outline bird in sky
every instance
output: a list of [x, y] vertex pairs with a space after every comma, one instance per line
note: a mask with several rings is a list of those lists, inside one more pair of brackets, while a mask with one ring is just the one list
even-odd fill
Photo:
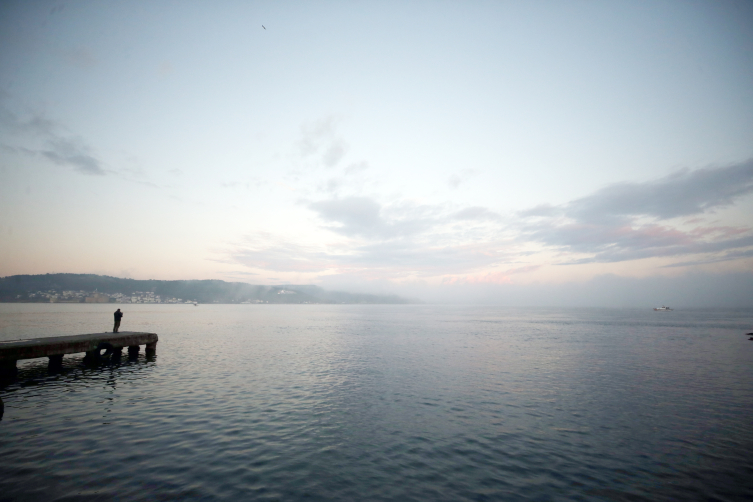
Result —
[[266, 30], [265, 26], [263, 24], [262, 27]]

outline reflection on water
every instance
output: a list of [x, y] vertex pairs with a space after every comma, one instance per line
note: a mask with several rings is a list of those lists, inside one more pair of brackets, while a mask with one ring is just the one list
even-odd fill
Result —
[[48, 384], [64, 381], [75, 382], [98, 377], [102, 373], [107, 373], [111, 379], [115, 379], [121, 371], [125, 371], [132, 366], [156, 362], [156, 355], [150, 354], [146, 355], [142, 352], [131, 354], [127, 350], [120, 356], [103, 357], [97, 362], [86, 361], [83, 354], [74, 354], [64, 356], [62, 365], [50, 364], [48, 358], [42, 358], [18, 361], [19, 370], [14, 374], [6, 374], [0, 375], [0, 390], [7, 392], [13, 392], [18, 388]]
[[[21, 363], [17, 380], [0, 388], [7, 409], [0, 425], [0, 494], [18, 500], [117, 499], [426, 500], [537, 499], [612, 500], [746, 499], [753, 496], [751, 403], [753, 398], [753, 346], [743, 335], [753, 323], [751, 311], [655, 313], [651, 311], [473, 308], [421, 306], [286, 305], [190, 306], [135, 305], [127, 309], [123, 329], [159, 333], [158, 356], [91, 368], [81, 365], [81, 357], [67, 356], [61, 372], [49, 374], [46, 359]], [[100, 331], [111, 316], [111, 305], [0, 305], [0, 339]]]

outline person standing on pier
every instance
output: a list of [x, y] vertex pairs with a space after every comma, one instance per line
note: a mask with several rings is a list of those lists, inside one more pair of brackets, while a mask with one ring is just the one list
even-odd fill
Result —
[[121, 319], [122, 318], [124, 314], [119, 310], [121, 309], [117, 309], [114, 313], [114, 324], [113, 333], [117, 333], [120, 325]]

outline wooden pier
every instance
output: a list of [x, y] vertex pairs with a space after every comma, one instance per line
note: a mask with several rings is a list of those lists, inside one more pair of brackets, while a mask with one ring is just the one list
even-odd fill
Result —
[[17, 360], [48, 357], [50, 369], [61, 366], [64, 354], [86, 353], [85, 362], [95, 362], [100, 360], [104, 357], [119, 358], [124, 347], [128, 347], [129, 355], [138, 355], [140, 345], [145, 345], [145, 351], [147, 355], [155, 355], [158, 338], [156, 333], [136, 332], [127, 332], [109, 333], [105, 332], [70, 336], [51, 337], [8, 341], [0, 341], [0, 373], [9, 374], [15, 373]]

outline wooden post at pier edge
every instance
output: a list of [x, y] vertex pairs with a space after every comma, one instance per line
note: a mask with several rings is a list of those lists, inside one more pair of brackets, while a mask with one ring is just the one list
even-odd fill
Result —
[[51, 370], [57, 370], [62, 368], [63, 362], [63, 354], [59, 354], [53, 355], [48, 356], [49, 360], [48, 367]]
[[17, 361], [16, 359], [2, 359], [0, 362], [0, 375], [15, 375], [17, 371], [16, 365]]

